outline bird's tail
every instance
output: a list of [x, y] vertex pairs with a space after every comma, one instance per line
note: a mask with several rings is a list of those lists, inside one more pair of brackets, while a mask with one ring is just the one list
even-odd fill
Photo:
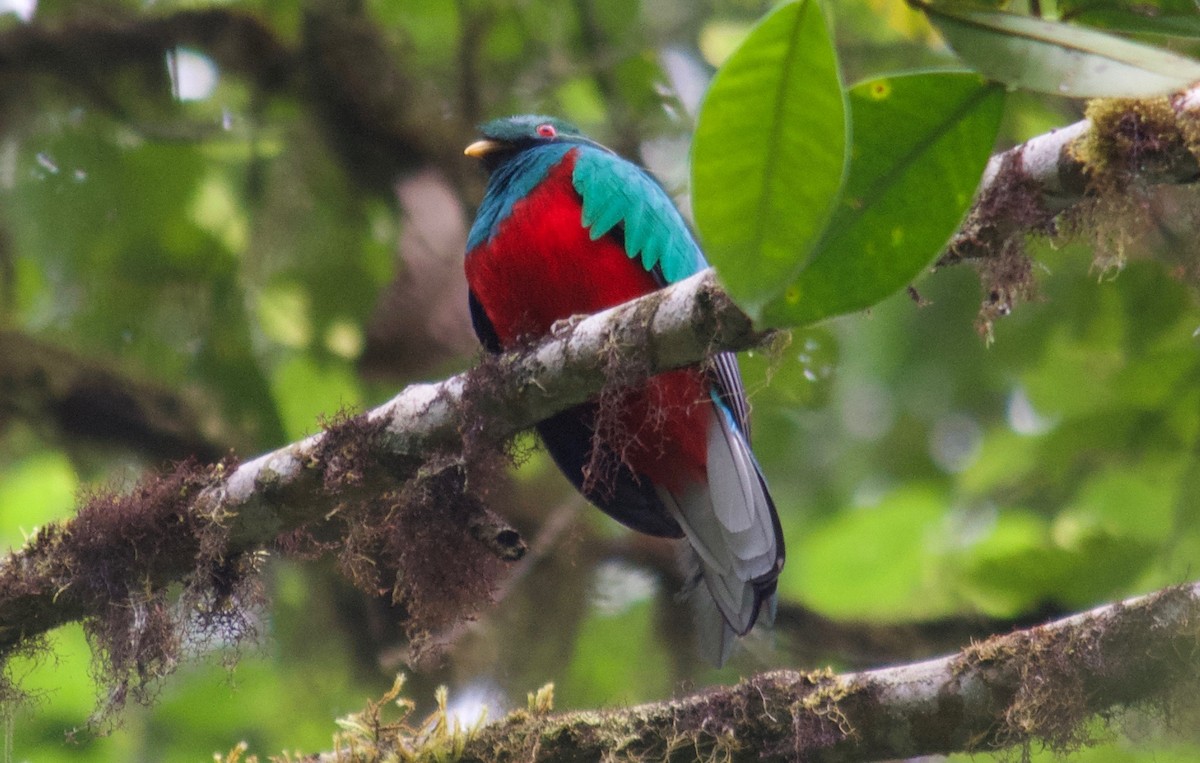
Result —
[[690, 551], [693, 588], [690, 595], [696, 615], [701, 653], [719, 666], [727, 659], [736, 636], [746, 635], [764, 611], [768, 619], [774, 618], [776, 582], [784, 561], [784, 545], [778, 517], [757, 462], [728, 409], [715, 399], [708, 429], [707, 456], [707, 483], [695, 483], [674, 494], [660, 488], [661, 498], [685, 532]]

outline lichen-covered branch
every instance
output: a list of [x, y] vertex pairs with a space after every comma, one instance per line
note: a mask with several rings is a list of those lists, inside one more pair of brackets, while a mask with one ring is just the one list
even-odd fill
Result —
[[[491, 450], [513, 433], [598, 393], [618, 366], [625, 375], [630, 361], [649, 373], [703, 360], [710, 351], [744, 349], [761, 340], [747, 319], [720, 290], [710, 270], [655, 294], [558, 328], [549, 339], [525, 351], [502, 355], [447, 381], [411, 386], [383, 405], [362, 415], [338, 420], [324, 432], [242, 464], [180, 464], [168, 474], [154, 475], [127, 494], [94, 494], [73, 519], [41, 529], [24, 548], [0, 561], [0, 656], [61, 623], [162, 604], [154, 598], [172, 581], [188, 581], [202, 599], [210, 583], [228, 594], [246, 572], [237, 563], [311, 523], [353, 517], [359, 506], [374, 507], [379, 515], [345, 522], [365, 549], [385, 548], [421, 567], [415, 547], [449, 540], [435, 535], [457, 505], [461, 528], [494, 558], [513, 559], [524, 550], [519, 535], [470, 496], [471, 453]], [[402, 541], [370, 534], [380, 526], [399, 524]], [[414, 504], [431, 516], [421, 525], [413, 525]], [[409, 609], [419, 612], [421, 592], [409, 590]], [[369, 580], [370, 585], [393, 585], [385, 580]], [[124, 619], [113, 628], [135, 627]]]
[[990, 336], [992, 320], [1010, 312], [1014, 304], [1033, 292], [1032, 266], [1023, 246], [1028, 234], [1055, 235], [1122, 226], [1130, 229], [1146, 223], [1145, 216], [1130, 199], [1153, 187], [1193, 183], [1200, 178], [1200, 86], [1173, 96], [1150, 99], [1107, 99], [1090, 102], [1085, 120], [1039, 136], [993, 157], [985, 171], [980, 192], [963, 225], [950, 241], [936, 266], [972, 261], [980, 270], [985, 295], [979, 317], [979, 329]]
[[1147, 100], [1113, 99], [1094, 101], [1089, 106], [1087, 119], [1033, 138], [992, 158], [985, 171], [979, 195], [962, 228], [952, 238], [938, 264], [947, 265], [962, 261], [996, 256], [1012, 237], [1044, 231], [1058, 213], [1102, 191], [1115, 190], [1135, 180], [1144, 185], [1193, 183], [1200, 178], [1200, 87], [1173, 96]]
[[1061, 754], [1084, 746], [1105, 733], [1095, 719], [1108, 720], [1120, 709], [1142, 706], [1163, 711], [1176, 699], [1191, 702], [1200, 673], [1200, 583], [1106, 606], [1048, 624], [987, 639], [946, 658], [859, 673], [775, 671], [730, 686], [707, 689], [679, 699], [611, 710], [549, 714], [535, 705], [456, 738], [380, 734], [372, 739], [355, 739], [354, 752], [344, 749], [311, 760], [384, 760], [396, 749], [420, 752], [426, 744], [453, 750], [461, 761], [658, 760], [800, 760], [821, 763], [876, 761], [958, 752], [972, 753], [1039, 744]]

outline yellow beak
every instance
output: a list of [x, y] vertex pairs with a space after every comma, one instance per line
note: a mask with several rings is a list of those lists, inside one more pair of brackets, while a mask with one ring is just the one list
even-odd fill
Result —
[[475, 142], [466, 147], [464, 151], [465, 155], [478, 159], [482, 158], [487, 154], [500, 148], [503, 144], [498, 141], [484, 139]]

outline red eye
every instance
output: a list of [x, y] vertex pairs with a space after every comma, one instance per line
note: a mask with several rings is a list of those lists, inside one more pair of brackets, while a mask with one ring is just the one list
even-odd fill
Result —
[[554, 138], [558, 135], [554, 125], [547, 123], [536, 126], [536, 131], [537, 135], [543, 138]]

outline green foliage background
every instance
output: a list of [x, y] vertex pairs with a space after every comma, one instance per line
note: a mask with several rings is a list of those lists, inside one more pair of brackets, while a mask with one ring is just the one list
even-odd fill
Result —
[[[801, 325], [787, 347], [743, 359], [755, 413], [755, 446], [780, 508], [790, 553], [780, 589], [784, 603], [845, 620], [891, 623], [983, 614], [1001, 619], [1082, 608], [1191, 578], [1199, 558], [1200, 416], [1194, 192], [1143, 193], [1103, 234], [1065, 243], [1033, 242], [1039, 294], [997, 325], [989, 347], [975, 329], [980, 282], [966, 265], [918, 281], [923, 308], [901, 291], [958, 223], [998, 125], [1002, 94], [968, 73], [895, 77], [897, 71], [962, 69], [920, 14], [893, 0], [842, 0], [825, 8], [849, 94], [795, 71], [793, 102], [834, 107], [791, 116], [786, 127], [800, 132], [809, 117], [832, 131], [795, 156], [769, 155], [803, 192], [781, 208], [798, 229], [766, 235], [811, 237], [808, 272], [784, 263], [759, 282], [734, 250], [713, 253], [734, 287], [772, 321]], [[218, 7], [255, 15], [287, 45], [307, 44], [338, 17], [355, 19], [343, 67], [365, 66], [376, 54], [396, 65], [390, 93], [405, 142], [382, 160], [360, 151], [372, 134], [351, 120], [354, 104], [326, 101], [317, 62], [305, 82], [267, 91], [231, 65], [202, 100], [174, 99], [166, 60], [159, 69], [116, 68], [98, 82], [69, 82], [48, 72], [0, 71], [0, 327], [176, 392], [198, 414], [204, 442], [248, 456], [316, 431], [320, 415], [381, 402], [408, 380], [440, 377], [473, 361], [461, 292], [444, 291], [458, 323], [421, 333], [433, 307], [385, 297], [422, 268], [455, 274], [458, 260], [431, 266], [409, 256], [423, 214], [377, 172], [440, 172], [447, 217], [469, 216], [482, 188], [477, 169], [456, 153], [482, 118], [529, 111], [561, 113], [607, 144], [650, 163], [671, 191], [685, 192], [699, 89], [770, 7], [757, 2], [369, 0], [357, 11], [335, 3], [233, 2]], [[530, 538], [563, 511], [570, 519], [537, 566], [438, 660], [403, 667], [404, 637], [383, 606], [348, 588], [323, 561], [274, 560], [259, 644], [242, 647], [234, 669], [220, 646], [180, 667], [148, 708], [129, 707], [110, 736], [63, 742], [98, 704], [81, 628], [52, 633], [49, 651], [10, 668], [35, 700], [8, 715], [13, 760], [194, 760], [246, 740], [255, 753], [328, 749], [336, 719], [386, 691], [396, 670], [412, 672], [411, 694], [428, 708], [441, 682], [471, 718], [480, 700], [496, 715], [551, 679], [561, 709], [631, 703], [777, 666], [802, 667], [789, 649], [805, 634], [779, 633], [777, 649], [759, 642], [721, 672], [696, 663], [662, 550], [631, 538], [575, 497], [542, 452], [534, 452], [493, 497]], [[58, 430], [49, 416], [0, 399], [0, 542], [17, 548], [35, 527], [69, 515], [82, 490], [132, 484], [141, 472], [182, 456]], [[1097, 25], [1157, 35], [1200, 32], [1192, 4], [1163, 2], [1151, 18], [1116, 3], [1057, 3], [1059, 12]], [[1156, 719], [1135, 717], [1130, 724], [1151, 730], [1078, 755], [1088, 762], [1195, 759], [1195, 729], [1160, 735]], [[1019, 93], [1008, 98], [998, 144], [1002, 147], [1081, 118], [1078, 102]], [[197, 4], [41, 1], [34, 23], [166, 16]], [[752, 147], [770, 123], [702, 124], [693, 174], [698, 183], [733, 131]], [[872, 218], [910, 221], [904, 267], [864, 277], [846, 254], [896, 244], [895, 228]], [[936, 105], [974, 97], [980, 122], [957, 125], [971, 162], [948, 161]], [[739, 187], [696, 199], [702, 233], [708, 211], [745, 200]], [[880, 104], [880, 86], [908, 102], [893, 113]], [[860, 131], [840, 136], [842, 98]], [[851, 657], [828, 652], [820, 664], [858, 667]], [[1175, 50], [1196, 52], [1187, 38], [1170, 38]], [[3, 35], [25, 23], [0, 16]], [[1137, 217], [1143, 236], [1121, 236]]]

